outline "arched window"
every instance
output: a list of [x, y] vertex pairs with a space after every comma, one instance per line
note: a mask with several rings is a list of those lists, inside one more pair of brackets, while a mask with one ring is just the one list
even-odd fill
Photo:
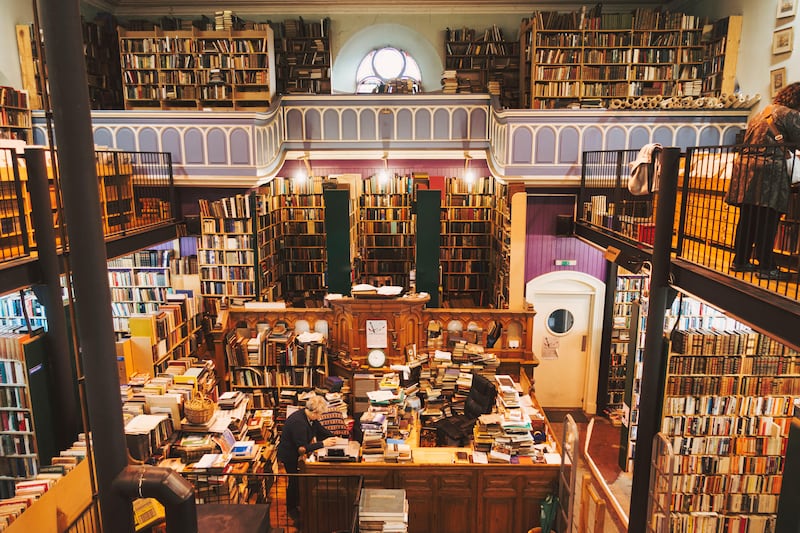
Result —
[[417, 63], [407, 52], [388, 46], [369, 52], [362, 60], [357, 70], [356, 78], [357, 84], [356, 93], [364, 93], [383, 92], [387, 87], [391, 89], [385, 92], [393, 92], [391, 88], [406, 87], [408, 92], [417, 92], [421, 79], [421, 72]]

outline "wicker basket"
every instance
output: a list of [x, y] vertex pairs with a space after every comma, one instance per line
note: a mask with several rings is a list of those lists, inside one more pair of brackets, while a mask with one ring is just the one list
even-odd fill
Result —
[[216, 408], [216, 404], [210, 398], [201, 396], [187, 401], [184, 407], [185, 415], [188, 422], [192, 424], [204, 424], [210, 420]]

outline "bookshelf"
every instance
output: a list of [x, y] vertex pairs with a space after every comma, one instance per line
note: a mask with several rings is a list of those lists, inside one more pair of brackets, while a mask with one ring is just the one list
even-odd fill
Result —
[[285, 396], [292, 395], [321, 386], [327, 374], [327, 341], [321, 333], [315, 332], [298, 333], [288, 329], [285, 321], [277, 320], [274, 324], [260, 323], [256, 325], [256, 331], [252, 332], [248, 329], [230, 330], [225, 336], [225, 349], [230, 379], [230, 385], [233, 390], [240, 390], [248, 395], [256, 408], [277, 406]]
[[493, 25], [482, 33], [469, 28], [457, 29], [446, 28], [445, 33], [445, 69], [455, 71], [457, 82], [456, 92], [487, 92], [498, 97], [502, 108], [519, 108], [519, 40], [507, 40], [498, 26]]
[[27, 380], [28, 374], [24, 347], [32, 338], [27, 334], [14, 333], [13, 330], [6, 329], [0, 333], [0, 411], [0, 485], [0, 498], [8, 498], [14, 496], [15, 484], [16, 480], [33, 478], [38, 472], [39, 466], [37, 444], [35, 433], [31, 398]]
[[414, 179], [410, 176], [395, 175], [387, 178], [374, 174], [363, 181], [363, 193], [359, 200], [359, 253], [363, 262], [362, 276], [368, 283], [374, 281], [373, 285], [386, 285], [409, 286], [409, 273], [413, 267], [415, 254], [415, 225], [412, 219], [411, 188]]
[[645, 341], [647, 315], [649, 302], [644, 292], [639, 299], [632, 302], [630, 307], [629, 326], [628, 330], [629, 338], [626, 350], [625, 373], [625, 380], [620, 420], [621, 420], [619, 463], [620, 469], [627, 472], [633, 469], [637, 443], [637, 434], [639, 410], [639, 400], [641, 393], [641, 383]]
[[784, 464], [785, 447], [793, 413], [793, 404], [800, 396], [800, 355], [765, 335], [757, 333], [711, 306], [682, 295], [674, 302], [667, 318], [667, 329], [671, 329], [660, 433], [671, 442], [675, 457], [672, 471], [670, 521], [673, 527], [684, 528], [689, 524], [711, 530], [774, 530]]
[[441, 255], [443, 300], [455, 303], [454, 307], [487, 307], [490, 303], [490, 292], [492, 288], [489, 273], [492, 256], [492, 221], [495, 193], [494, 188], [495, 180], [490, 177], [481, 177], [469, 182], [462, 178], [446, 178], [446, 189], [442, 204], [441, 235]]
[[300, 93], [323, 94], [331, 94], [331, 64], [330, 19], [326, 18], [311, 22], [299, 19], [288, 19], [275, 25], [275, 54], [279, 72], [278, 79], [278, 92], [285, 94]]
[[22, 140], [28, 143], [32, 141], [32, 132], [31, 111], [27, 91], [23, 91], [17, 90], [11, 87], [0, 87], [0, 139], [15, 139]]
[[268, 108], [275, 93], [275, 69], [273, 35], [268, 24], [257, 24], [253, 30], [169, 30], [154, 29], [149, 31], [118, 29], [123, 86], [125, 109], [198, 109], [261, 110]]
[[114, 328], [118, 336], [129, 334], [128, 318], [133, 314], [148, 313], [158, 311], [160, 303], [166, 303], [168, 294], [172, 293], [170, 263], [172, 252], [164, 250], [141, 250], [129, 255], [116, 258], [108, 261], [109, 282], [111, 293]]
[[706, 43], [704, 58], [702, 65], [702, 95], [716, 95], [721, 93], [730, 94], [734, 93], [736, 82], [735, 75], [742, 29], [742, 15], [733, 15], [714, 22]]
[[133, 224], [135, 216], [134, 208], [133, 173], [133, 165], [130, 153], [110, 151], [99, 151], [95, 153], [102, 221], [105, 235], [121, 231]]
[[82, 27], [87, 76], [91, 107], [95, 109], [122, 109], [123, 105], [121, 75], [119, 57], [119, 43], [116, 33], [116, 20], [108, 14], [98, 14], [93, 21], [82, 20]]
[[33, 328], [46, 327], [47, 321], [45, 308], [41, 305], [31, 289], [22, 289], [18, 292], [0, 296], [0, 328], [13, 327], [27, 327], [26, 320], [26, 316]]
[[323, 192], [323, 177], [314, 176], [302, 180], [277, 177], [257, 190], [257, 207], [258, 219], [257, 234], [259, 270], [262, 299], [269, 301], [287, 300], [293, 302], [302, 302], [305, 307], [320, 307], [327, 288], [325, 279], [327, 269], [325, 219]]
[[[726, 32], [724, 37], [712, 38], [705, 19], [677, 12], [672, 13], [656, 9], [640, 8], [625, 13], [601, 13], [599, 8], [568, 13], [545, 11], [536, 12], [531, 19], [523, 21], [520, 28], [520, 54], [522, 103], [524, 107], [547, 109], [571, 107], [609, 107], [610, 100], [642, 97], [699, 96], [718, 96], [723, 93], [732, 93], [741, 21], [720, 22], [714, 35]], [[729, 79], [730, 83], [715, 82], [717, 78]]]
[[610, 412], [622, 410], [624, 400], [628, 350], [631, 343], [631, 331], [638, 333], [640, 329], [639, 324], [631, 323], [632, 312], [634, 304], [641, 299], [643, 291], [646, 295], [649, 278], [643, 275], [631, 274], [621, 274], [617, 276], [613, 307], [607, 394], [606, 409]]
[[201, 283], [201, 292], [207, 312], [213, 315], [218, 315], [218, 307], [222, 302], [251, 300], [257, 297], [255, 270], [256, 239], [253, 219], [250, 214], [255, 211], [253, 194], [241, 194], [211, 202], [200, 200], [201, 234], [198, 250], [198, 267]]

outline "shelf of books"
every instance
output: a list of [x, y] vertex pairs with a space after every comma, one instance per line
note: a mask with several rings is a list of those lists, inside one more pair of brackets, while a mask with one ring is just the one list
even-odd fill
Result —
[[489, 272], [492, 261], [492, 216], [494, 209], [494, 177], [481, 177], [468, 181], [462, 178], [446, 178], [445, 192], [442, 204], [441, 221], [441, 269], [442, 299], [452, 307], [487, 307], [490, 302], [492, 289]]
[[284, 299], [304, 307], [321, 307], [327, 289], [326, 278], [327, 263], [326, 252], [326, 241], [322, 177], [316, 176], [302, 180], [283, 178], [275, 178], [270, 184], [271, 200], [273, 207], [270, 212], [273, 216], [272, 224], [277, 225], [278, 278], [282, 286]]
[[451, 92], [446, 84], [444, 93], [453, 92], [463, 93], [484, 92], [498, 96], [501, 107], [508, 108], [519, 108], [519, 40], [505, 40], [501, 29], [495, 24], [481, 33], [469, 28], [445, 30], [445, 69], [455, 72], [457, 83]]
[[253, 194], [241, 194], [211, 202], [200, 199], [201, 234], [198, 250], [198, 267], [201, 283], [201, 291], [206, 312], [216, 316], [222, 303], [240, 302], [254, 299], [258, 296], [255, 273], [256, 236], [252, 215], [255, 211]]
[[300, 93], [331, 94], [331, 65], [330, 18], [325, 18], [311, 22], [300, 19], [289, 19], [275, 25], [275, 38], [276, 60], [279, 70], [278, 81], [279, 91], [285, 94]]
[[493, 259], [490, 264], [493, 286], [492, 291], [494, 307], [498, 309], [507, 309], [509, 305], [509, 290], [511, 251], [511, 195], [517, 191], [516, 187], [496, 180], [494, 186], [494, 209], [492, 213], [492, 231], [491, 246]]
[[[710, 27], [703, 18], [681, 13], [642, 8], [620, 13], [603, 13], [599, 5], [595, 8], [567, 13], [548, 11], [535, 12], [531, 20], [522, 22], [521, 31], [521, 51], [523, 104], [527, 107], [545, 109], [572, 107], [609, 107], [613, 99], [649, 97], [701, 96], [701, 85], [709, 85], [710, 72], [721, 70], [722, 60], [710, 59], [703, 63], [705, 57], [725, 58], [728, 63], [727, 76], [734, 77], [737, 47], [732, 40], [728, 51], [724, 39], [713, 42], [706, 40], [705, 35]], [[718, 83], [702, 89], [703, 94], [718, 96], [733, 90], [733, 86]]]
[[736, 68], [742, 29], [742, 15], [733, 15], [715, 22], [709, 31], [703, 31], [706, 46], [702, 63], [702, 95], [732, 94], [735, 90], [736, 82]]
[[46, 328], [47, 322], [45, 307], [41, 305], [31, 289], [27, 288], [14, 293], [7, 294], [0, 297], [0, 329], [5, 328], [27, 328], [29, 323], [32, 328]]
[[166, 294], [166, 301], [159, 304], [157, 310], [144, 313], [132, 313], [128, 319], [131, 343], [132, 368], [137, 372], [146, 373], [153, 377], [163, 372], [172, 361], [195, 356], [198, 348], [200, 323], [198, 319], [198, 306], [194, 297], [184, 292]]
[[684, 298], [675, 304], [681, 311], [672, 334], [668, 361], [661, 431], [671, 442], [677, 460], [673, 473], [671, 519], [672, 526], [683, 530], [689, 525], [715, 531], [732, 530], [765, 531], [774, 530], [785, 457], [784, 453], [793, 412], [793, 404], [800, 396], [800, 354], [765, 335], [757, 333], [705, 304]]
[[32, 142], [32, 130], [31, 111], [28, 99], [28, 92], [17, 90], [11, 87], [0, 87], [0, 139], [15, 139], [22, 140], [28, 143]]
[[253, 29], [239, 30], [162, 30], [140, 31], [119, 29], [119, 42], [125, 109], [202, 109], [263, 110], [268, 108], [275, 91], [275, 67], [272, 29], [265, 23], [250, 23]]
[[639, 409], [639, 403], [641, 392], [642, 368], [645, 344], [647, 315], [649, 303], [644, 293], [640, 298], [632, 302], [630, 307], [629, 326], [629, 339], [626, 351], [625, 380], [622, 405], [619, 418], [621, 422], [619, 464], [620, 468], [624, 471], [632, 471], [636, 452]]
[[120, 336], [129, 334], [128, 318], [133, 314], [149, 313], [158, 311], [160, 304], [167, 303], [167, 295], [173, 292], [171, 282], [170, 261], [173, 255], [171, 251], [161, 250], [141, 250], [129, 255], [116, 258], [108, 261], [108, 272], [115, 332]]
[[231, 389], [243, 391], [250, 399], [253, 405], [258, 408], [278, 406], [285, 394], [294, 396], [300, 391], [307, 391], [322, 385], [327, 374], [327, 344], [325, 336], [318, 332], [309, 332], [297, 333], [288, 329], [284, 323], [278, 321], [272, 326], [266, 323], [257, 324], [255, 331], [232, 330], [226, 334], [225, 346]]
[[31, 400], [28, 384], [28, 371], [25, 358], [24, 345], [32, 339], [29, 334], [15, 333], [13, 328], [5, 328], [0, 333], [0, 390], [0, 455], [0, 499], [13, 497], [17, 480], [33, 478], [39, 472], [39, 466]]
[[631, 324], [632, 306], [641, 299], [643, 292], [646, 296], [649, 279], [646, 275], [630, 274], [619, 274], [617, 278], [613, 308], [609, 366], [606, 409], [613, 420], [617, 418], [623, 408], [627, 370], [627, 359], [631, 336], [631, 332], [639, 332], [639, 324]]
[[363, 193], [359, 200], [359, 252], [363, 262], [363, 278], [374, 285], [391, 285], [409, 287], [409, 272], [414, 268], [415, 240], [415, 224], [412, 218], [411, 194], [412, 176], [404, 175], [396, 175], [386, 178], [374, 174], [363, 181]]

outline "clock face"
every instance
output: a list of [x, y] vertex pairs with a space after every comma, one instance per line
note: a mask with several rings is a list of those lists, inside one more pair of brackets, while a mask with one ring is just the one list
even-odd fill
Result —
[[386, 356], [383, 350], [378, 349], [374, 349], [369, 352], [367, 357], [367, 361], [370, 367], [376, 368], [384, 366], [386, 360]]
[[387, 320], [366, 320], [365, 324], [366, 334], [366, 348], [388, 348], [388, 325]]

